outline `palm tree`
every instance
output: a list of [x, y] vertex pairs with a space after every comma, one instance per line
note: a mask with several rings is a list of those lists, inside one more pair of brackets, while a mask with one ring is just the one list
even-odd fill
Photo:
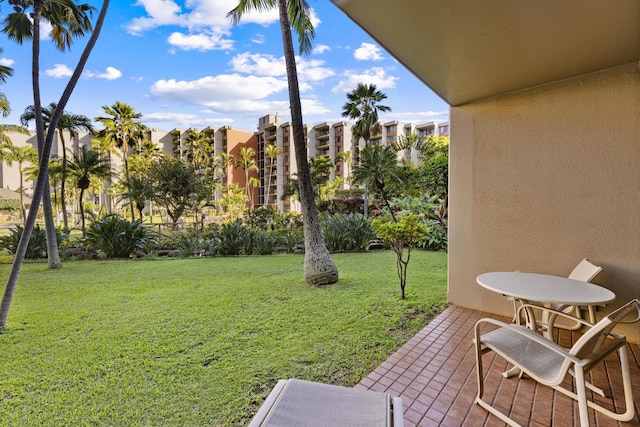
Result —
[[[92, 148], [96, 151], [111, 164], [113, 164], [112, 159], [112, 154], [118, 155], [117, 147], [113, 139], [105, 137], [97, 137], [92, 139]], [[109, 177], [103, 191], [103, 200], [107, 207], [107, 211], [111, 214], [113, 209], [111, 195], [109, 194], [109, 190], [112, 184], [112, 178]]]
[[84, 235], [85, 227], [85, 220], [83, 198], [85, 190], [89, 188], [92, 178], [107, 179], [111, 174], [111, 168], [109, 164], [98, 152], [84, 146], [82, 146], [77, 156], [75, 154], [73, 160], [69, 166], [71, 176], [77, 188], [80, 189], [79, 202], [79, 208], [81, 219], [81, 227]]
[[[40, 171], [35, 185], [32, 203], [14, 259], [0, 307], [0, 331], [4, 329], [22, 265], [24, 261], [28, 244], [34, 227], [39, 205], [44, 196], [48, 194], [48, 162], [53, 141], [53, 133], [49, 132], [44, 139], [44, 128], [41, 113], [41, 105], [39, 87], [39, 58], [40, 20], [42, 12], [43, 0], [34, 0], [34, 13], [24, 19], [18, 28], [33, 28], [29, 34], [22, 33], [20, 37], [20, 42], [26, 37], [31, 37], [33, 41], [33, 59], [32, 63], [34, 94], [34, 103], [38, 117], [36, 118], [39, 147], [42, 141], [40, 153]], [[102, 28], [110, 0], [104, 0], [94, 29], [62, 94], [58, 103], [59, 107], [54, 114], [50, 127], [55, 128], [63, 110], [78, 82], [90, 55], [96, 43]], [[79, 34], [74, 28], [83, 26], [78, 25], [78, 18], [86, 15], [90, 5], [77, 6], [71, 2], [66, 2], [64, 6], [70, 8], [69, 13], [59, 14], [64, 19], [75, 22], [70, 35]], [[55, 235], [55, 229], [47, 230], [47, 244], [49, 250], [51, 241], [57, 253], [57, 244], [55, 236], [52, 240], [50, 234]], [[65, 38], [61, 33], [70, 34], [61, 24], [54, 34], [55, 39]], [[51, 211], [51, 206], [50, 199], [44, 198], [45, 212], [47, 202]], [[14, 7], [15, 12], [25, 14], [23, 10]], [[53, 268], [51, 258], [49, 258], [49, 268]], [[54, 23], [62, 23], [59, 18]], [[11, 19], [7, 17], [4, 22]], [[14, 33], [20, 35], [20, 31]], [[51, 212], [49, 214], [52, 220]]]
[[189, 147], [188, 158], [192, 163], [196, 170], [203, 170], [208, 166], [211, 161], [211, 156], [213, 152], [213, 146], [211, 143], [211, 138], [205, 133], [192, 129], [190, 129], [186, 140], [186, 145]]
[[8, 165], [11, 166], [13, 162], [17, 162], [18, 166], [20, 185], [18, 192], [20, 193], [20, 200], [22, 212], [22, 218], [23, 222], [26, 221], [26, 212], [24, 202], [24, 195], [25, 191], [24, 184], [25, 163], [37, 163], [38, 159], [38, 154], [36, 149], [29, 145], [23, 146], [16, 146], [12, 144], [7, 144], [5, 147], [7, 151], [4, 157]]
[[[63, 217], [63, 228], [68, 231], [68, 222], [65, 196], [67, 159], [66, 144], [64, 133], [68, 131], [71, 139], [80, 131], [93, 131], [93, 126], [91, 120], [86, 116], [63, 111], [58, 122], [56, 129], [59, 136], [62, 149], [61, 191], [60, 200]], [[45, 129], [48, 130], [52, 118], [57, 106], [56, 102], [52, 102], [46, 107], [42, 108], [42, 112]], [[24, 112], [20, 117], [20, 121], [23, 126], [27, 126], [30, 121], [36, 119], [35, 108], [32, 104], [26, 108]]]
[[248, 147], [243, 147], [239, 150], [237, 158], [234, 161], [235, 167], [239, 167], [243, 169], [245, 176], [245, 188], [249, 202], [250, 209], [254, 208], [253, 192], [250, 187], [249, 182], [249, 178], [250, 172], [256, 171], [255, 172], [259, 171], [256, 160], [256, 153], [255, 149]]
[[277, 159], [282, 153], [282, 149], [274, 144], [270, 144], [265, 147], [265, 155], [269, 160], [269, 166], [270, 164], [269, 172], [269, 176], [268, 181], [266, 186], [267, 190], [265, 197], [265, 205], [269, 204], [270, 191], [272, 184], [272, 180], [277, 171]]
[[[125, 192], [120, 195], [120, 197], [126, 200], [133, 200], [138, 211], [140, 220], [143, 221], [143, 211], [147, 202], [151, 200], [152, 192], [149, 181], [141, 176], [134, 175], [129, 179], [131, 180], [124, 183], [125, 187]], [[150, 212], [150, 218], [152, 215]]]
[[[101, 117], [96, 117], [95, 120], [103, 124], [105, 128], [99, 132], [99, 136], [104, 138], [111, 139], [121, 150], [125, 168], [125, 180], [128, 182], [130, 178], [129, 175], [128, 154], [132, 142], [135, 142], [141, 133], [140, 123], [135, 121], [135, 119], [141, 118], [143, 114], [135, 112], [134, 108], [125, 103], [117, 101], [111, 106], [104, 105], [102, 108], [107, 116]], [[129, 199], [130, 208], [132, 219], [134, 216], [133, 200]]]
[[295, 57], [291, 32], [292, 28], [298, 36], [300, 54], [310, 54], [313, 39], [315, 34], [313, 25], [310, 18], [308, 1], [304, 0], [240, 0], [238, 5], [228, 14], [234, 24], [238, 23], [243, 15], [253, 10], [262, 11], [278, 8], [281, 31], [287, 74], [291, 119], [300, 191], [300, 200], [302, 209], [305, 246], [304, 274], [306, 282], [316, 285], [332, 284], [338, 281], [338, 270], [327, 249], [320, 225], [317, 208], [314, 200], [313, 191], [307, 156], [307, 145], [304, 133], [302, 112]]
[[[371, 129], [379, 127], [378, 120], [378, 113], [391, 111], [390, 107], [378, 104], [388, 97], [385, 94], [379, 91], [375, 84], [369, 84], [359, 83], [353, 91], [347, 94], [348, 102], [343, 105], [342, 116], [357, 121], [351, 130], [357, 142], [356, 149], [356, 163], [359, 163], [359, 140], [363, 139], [366, 147], [368, 146], [371, 135]], [[365, 183], [364, 204], [364, 216], [367, 217], [368, 209], [368, 189]]]
[[388, 186], [392, 181], [401, 182], [397, 162], [397, 152], [393, 146], [384, 147], [380, 145], [372, 145], [364, 148], [361, 153], [360, 165], [356, 166], [353, 172], [353, 178], [354, 182], [372, 186], [380, 196], [383, 202], [390, 212], [394, 222], [396, 222], [396, 218], [394, 213], [389, 204], [389, 199], [387, 191]]
[[[25, 39], [32, 41], [32, 81], [36, 121], [37, 146], [44, 166], [42, 170], [44, 183], [47, 184], [48, 162], [48, 157], [43, 156], [46, 137], [41, 105], [39, 75], [40, 29], [40, 22], [44, 21], [51, 26], [51, 39], [58, 50], [64, 51], [70, 48], [74, 38], [84, 36], [86, 32], [91, 30], [90, 16], [96, 8], [88, 4], [76, 4], [73, 0], [58, 1], [44, 0], [21, 1], [9, 1], [13, 8], [13, 13], [8, 14], [4, 20], [2, 30], [8, 38], [22, 45]], [[60, 268], [62, 264], [59, 255], [50, 196], [50, 187], [46, 184], [43, 193], [43, 207], [47, 242], [48, 264], [49, 268]], [[31, 13], [27, 12], [32, 9]]]

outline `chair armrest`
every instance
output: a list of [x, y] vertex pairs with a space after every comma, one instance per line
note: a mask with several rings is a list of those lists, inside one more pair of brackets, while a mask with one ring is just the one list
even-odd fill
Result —
[[582, 361], [570, 353], [567, 349], [540, 335], [528, 328], [524, 326], [506, 323], [496, 319], [488, 318], [484, 318], [475, 323], [475, 341], [477, 346], [482, 346], [482, 343], [480, 331], [483, 323], [489, 323], [500, 327], [523, 336], [532, 341], [543, 346], [569, 360], [574, 363], [578, 364]]
[[528, 308], [536, 310], [544, 311], [556, 314], [557, 316], [565, 318], [576, 322], [588, 327], [593, 327], [595, 324], [584, 319], [579, 318], [570, 314], [552, 308], [529, 303], [521, 304], [521, 305], [518, 309], [518, 314], [520, 314], [520, 311]]

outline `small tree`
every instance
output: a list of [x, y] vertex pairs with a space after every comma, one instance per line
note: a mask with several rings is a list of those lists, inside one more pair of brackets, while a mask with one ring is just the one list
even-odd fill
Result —
[[[397, 260], [396, 264], [398, 276], [400, 280], [401, 296], [405, 300], [405, 290], [407, 275], [407, 269], [412, 248], [423, 239], [428, 230], [426, 226], [420, 223], [417, 216], [410, 214], [401, 218], [396, 222], [390, 222], [377, 219], [372, 222], [372, 227], [380, 237], [389, 242], [397, 256]], [[405, 259], [404, 254], [405, 248], [407, 249]]]
[[198, 175], [192, 165], [181, 159], [170, 157], [164, 157], [157, 160], [149, 169], [149, 176], [152, 192], [152, 199], [159, 205], [165, 208], [168, 215], [175, 224], [187, 209], [193, 205], [194, 196], [197, 200], [202, 200], [201, 195], [206, 194], [207, 189], [203, 182], [202, 176]]

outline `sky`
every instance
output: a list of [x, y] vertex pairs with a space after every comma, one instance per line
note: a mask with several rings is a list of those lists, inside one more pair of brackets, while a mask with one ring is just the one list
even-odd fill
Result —
[[[103, 30], [65, 111], [90, 117], [105, 116], [102, 107], [120, 101], [128, 104], [142, 115], [141, 121], [149, 127], [164, 130], [228, 126], [255, 132], [259, 118], [267, 114], [278, 114], [286, 120], [290, 120], [287, 83], [280, 30], [276, 11], [247, 14], [237, 26], [232, 26], [225, 14], [237, 5], [237, 0], [117, 0], [111, 2]], [[340, 116], [347, 95], [359, 83], [375, 84], [388, 97], [382, 102], [393, 110], [380, 116], [382, 122], [395, 120], [413, 124], [448, 120], [448, 105], [408, 71], [329, 0], [309, 0], [316, 33], [311, 54], [297, 58], [304, 122], [309, 125], [346, 120]], [[20, 115], [33, 101], [31, 86], [31, 43], [20, 46], [0, 34], [0, 64], [12, 67], [15, 73], [0, 88], [11, 104], [12, 114], [0, 122], [7, 124], [18, 124]], [[58, 102], [88, 38], [77, 39], [69, 52], [55, 51], [44, 27], [40, 62], [42, 103]], [[3, 1], [0, 5], [0, 20], [12, 10]], [[102, 2], [88, 0], [96, 9], [94, 22]], [[294, 44], [298, 54], [297, 38], [294, 33]]]

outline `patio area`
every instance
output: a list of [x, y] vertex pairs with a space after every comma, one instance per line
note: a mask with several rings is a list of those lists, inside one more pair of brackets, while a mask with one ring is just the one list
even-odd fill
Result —
[[[477, 390], [474, 349], [472, 345], [473, 329], [476, 321], [484, 317], [494, 317], [508, 322], [510, 319], [452, 305], [441, 314], [359, 383], [356, 388], [387, 392], [403, 398], [405, 426], [500, 426], [505, 424], [474, 403]], [[517, 422], [526, 426], [571, 426], [579, 423], [577, 406], [571, 399], [544, 386], [538, 386], [532, 379], [505, 378], [500, 375], [507, 366], [506, 362], [492, 353], [484, 356], [484, 363], [490, 370], [485, 380], [486, 388], [485, 396], [488, 400], [495, 398], [494, 405]], [[632, 421], [621, 424], [590, 409], [590, 425], [595, 426], [640, 426], [640, 346], [628, 344], [636, 414]], [[605, 390], [606, 395], [615, 397], [617, 404], [624, 405], [619, 359], [609, 359], [591, 372], [591, 381]], [[568, 347], [580, 336], [576, 333], [562, 330], [557, 338], [563, 346]], [[606, 402], [612, 402], [607, 398], [601, 398]]]

